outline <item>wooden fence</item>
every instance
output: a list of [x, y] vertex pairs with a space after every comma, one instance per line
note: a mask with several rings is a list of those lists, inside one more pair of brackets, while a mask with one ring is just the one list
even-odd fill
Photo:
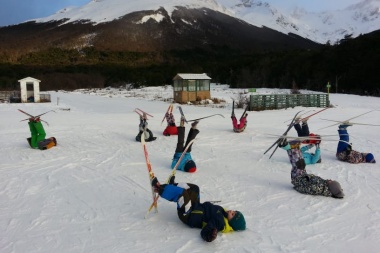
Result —
[[[0, 91], [0, 103], [21, 103], [21, 92], [19, 91]], [[42, 94], [41, 92], [40, 97], [40, 101], [41, 103], [46, 102], [51, 102], [51, 95], [49, 94]], [[28, 102], [34, 102], [34, 98], [28, 98]]]
[[286, 108], [299, 106], [308, 107], [326, 107], [330, 106], [329, 95], [327, 94], [275, 94], [271, 95], [250, 95], [249, 109], [252, 111], [269, 110]]

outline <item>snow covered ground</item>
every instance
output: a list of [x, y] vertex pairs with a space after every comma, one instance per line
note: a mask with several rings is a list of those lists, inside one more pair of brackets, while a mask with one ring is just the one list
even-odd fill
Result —
[[[344, 199], [304, 195], [293, 190], [290, 181], [290, 164], [285, 151], [278, 149], [271, 159], [262, 154], [276, 139], [266, 134], [283, 134], [287, 123], [298, 110], [318, 110], [318, 108], [298, 108], [249, 113], [247, 130], [242, 134], [233, 133], [230, 117], [232, 100], [239, 91], [215, 85], [211, 96], [226, 100], [226, 104], [201, 106], [182, 105], [188, 120], [220, 112], [225, 116], [202, 120], [198, 126], [200, 132], [191, 152], [199, 170], [193, 174], [177, 172], [176, 181], [196, 183], [201, 187], [201, 201], [219, 201], [224, 208], [243, 211], [247, 222], [247, 231], [222, 234], [212, 243], [205, 243], [200, 236], [200, 230], [188, 228], [177, 219], [176, 204], [160, 199], [158, 203], [159, 213], [152, 212], [145, 220], [144, 215], [152, 201], [147, 170], [141, 145], [135, 141], [139, 120], [134, 108], [141, 108], [155, 116], [149, 120], [149, 127], [159, 139], [147, 144], [154, 172], [162, 182], [168, 177], [177, 136], [166, 137], [162, 135], [165, 125], [161, 121], [169, 104], [165, 99], [173, 96], [170, 86], [128, 91], [111, 89], [94, 92], [51, 92], [52, 103], [36, 104], [0, 104], [1, 121], [0, 126], [1, 146], [0, 175], [0, 253], [44, 252], [48, 253], [95, 252], [262, 252], [378, 252], [380, 237], [380, 147], [377, 126], [355, 125], [349, 128], [354, 150], [373, 153], [379, 163], [353, 165], [338, 161], [335, 157], [337, 141], [337, 126], [323, 128], [334, 123], [320, 119], [345, 120], [366, 112], [380, 109], [380, 98], [338, 94], [331, 94], [330, 99], [334, 107], [311, 118], [309, 124], [312, 132], [326, 136], [322, 142], [322, 164], [306, 166], [308, 171], [327, 179], [340, 181], [346, 195]], [[25, 116], [16, 110], [21, 109], [35, 115], [54, 109], [43, 117], [51, 126], [44, 125], [48, 136], [56, 136], [59, 146], [46, 151], [32, 150], [26, 142], [29, 132]], [[380, 111], [374, 111], [351, 121], [380, 125]], [[257, 89], [257, 93], [276, 93], [284, 90]], [[243, 109], [237, 109], [235, 114], [240, 115]], [[179, 120], [177, 108], [173, 115]], [[297, 136], [293, 129], [289, 134]]]

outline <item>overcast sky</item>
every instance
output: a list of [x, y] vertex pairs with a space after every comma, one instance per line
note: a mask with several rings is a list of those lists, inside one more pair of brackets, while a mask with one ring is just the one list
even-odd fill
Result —
[[[81, 6], [91, 1], [92, 0], [0, 0], [0, 26], [16, 24], [32, 19], [45, 17], [50, 15], [65, 7], [72, 6]], [[263, 0], [263, 2], [273, 3], [274, 6], [289, 7], [299, 6], [304, 8], [309, 11], [333, 10], [345, 8], [349, 5], [361, 2], [361, 0]]]

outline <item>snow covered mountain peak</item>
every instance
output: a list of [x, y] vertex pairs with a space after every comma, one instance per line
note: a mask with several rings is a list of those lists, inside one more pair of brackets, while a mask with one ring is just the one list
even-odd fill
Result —
[[293, 33], [305, 38], [321, 43], [334, 43], [349, 35], [353, 37], [380, 29], [380, 0], [364, 0], [357, 4], [352, 5], [342, 10], [318, 12], [309, 12], [304, 9], [297, 7], [291, 10], [280, 9], [264, 1], [250, 0], [127, 0], [92, 0], [86, 5], [79, 7], [68, 7], [51, 16], [34, 20], [38, 22], [45, 22], [56, 20], [67, 19], [66, 23], [86, 20], [95, 24], [112, 21], [132, 12], [147, 10], [157, 10], [162, 7], [167, 11], [169, 15], [179, 6], [191, 9], [204, 8], [208, 8], [242, 20], [250, 24], [260, 27], [265, 26], [286, 34]]

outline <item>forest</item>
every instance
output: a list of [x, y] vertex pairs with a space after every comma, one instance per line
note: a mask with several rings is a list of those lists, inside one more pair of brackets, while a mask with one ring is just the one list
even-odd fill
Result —
[[230, 48], [225, 46], [211, 46], [207, 49], [203, 48], [197, 48], [156, 52], [135, 52], [98, 50], [92, 47], [83, 48], [79, 50], [71, 50], [56, 48], [48, 48], [42, 51], [32, 52], [18, 57], [16, 62], [7, 61], [9, 55], [4, 54], [0, 56], [0, 90], [11, 90], [18, 89], [18, 80], [28, 76], [41, 80], [41, 90], [72, 90], [82, 88], [89, 88], [118, 87], [128, 85], [133, 87], [150, 86], [159, 86], [172, 84], [172, 78], [178, 73], [207, 73], [214, 83], [230, 84], [232, 88], [289, 88], [306, 89], [318, 91], [327, 91], [326, 87], [327, 83], [331, 84], [330, 92], [346, 93], [363, 95], [380, 96], [380, 76], [377, 72], [380, 60], [380, 30], [354, 38], [347, 37], [334, 45], [326, 44], [316, 49], [302, 50], [286, 50], [280, 51], [270, 50], [249, 52]]

